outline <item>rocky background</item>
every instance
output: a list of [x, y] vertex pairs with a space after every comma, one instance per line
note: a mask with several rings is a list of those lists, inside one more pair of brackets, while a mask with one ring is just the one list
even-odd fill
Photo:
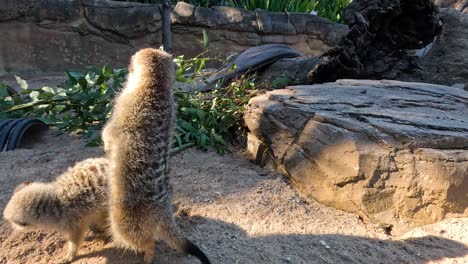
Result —
[[458, 11], [466, 13], [468, 13], [468, 1], [466, 0], [434, 0], [433, 2], [437, 5], [443, 8], [447, 8], [449, 7], [453, 8]]
[[[114, 67], [126, 67], [129, 58], [137, 49], [145, 47], [159, 47], [161, 43], [161, 29], [162, 25], [161, 6], [157, 5], [99, 0], [0, 0], [0, 34], [3, 38], [0, 42], [0, 74], [8, 72], [24, 73], [37, 71], [41, 72], [62, 71], [67, 68], [80, 69], [85, 66], [109, 64]], [[175, 7], [171, 15], [172, 25], [174, 54], [192, 57], [204, 51], [203, 41], [203, 29], [208, 32], [211, 51], [224, 57], [234, 52], [239, 52], [254, 46], [271, 43], [285, 43], [306, 54], [318, 56], [334, 46], [347, 31], [347, 27], [313, 15], [299, 14], [274, 13], [259, 11], [250, 11], [226, 7], [202, 8], [179, 2]]]

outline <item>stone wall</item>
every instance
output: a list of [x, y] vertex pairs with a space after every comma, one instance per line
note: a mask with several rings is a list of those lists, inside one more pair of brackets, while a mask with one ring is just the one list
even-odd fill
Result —
[[[79, 69], [89, 65], [99, 65], [108, 64], [114, 67], [125, 67], [131, 54], [142, 47], [159, 47], [161, 43], [161, 28], [162, 24], [161, 7], [156, 5], [98, 0], [0, 0], [0, 73], [13, 72], [17, 73], [62, 71], [67, 68]], [[249, 47], [270, 43], [284, 43], [309, 55], [318, 56], [336, 44], [339, 39], [347, 30], [346, 26], [337, 24], [313, 15], [302, 14], [273, 13], [261, 11], [250, 11], [226, 7], [216, 7], [212, 9], [196, 7], [183, 3], [178, 3], [172, 13], [173, 48], [176, 55], [183, 54], [189, 57], [197, 55], [204, 50], [202, 41], [203, 29], [207, 30], [210, 41], [210, 50], [222, 55], [242, 51]]]

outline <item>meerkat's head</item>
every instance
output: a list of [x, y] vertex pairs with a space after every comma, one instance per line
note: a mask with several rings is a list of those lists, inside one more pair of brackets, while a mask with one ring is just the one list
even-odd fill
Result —
[[141, 79], [154, 80], [158, 80], [162, 82], [160, 86], [166, 87], [170, 87], [174, 81], [175, 75], [175, 65], [171, 56], [167, 53], [159, 49], [149, 48], [140, 50], [132, 56], [131, 61], [129, 68], [130, 77], [131, 75], [137, 76]]
[[10, 200], [6, 206], [3, 213], [3, 218], [9, 222], [14, 229], [24, 231], [36, 229], [43, 225], [43, 221], [48, 221], [48, 219], [44, 219], [45, 214], [39, 211], [45, 209], [43, 207], [48, 205], [45, 199], [50, 198], [51, 191], [50, 186], [43, 183], [34, 183], [24, 182], [17, 186]]

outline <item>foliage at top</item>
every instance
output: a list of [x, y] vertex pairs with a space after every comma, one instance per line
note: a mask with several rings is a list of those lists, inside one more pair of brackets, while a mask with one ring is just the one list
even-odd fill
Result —
[[[224, 5], [225, 0], [185, 0], [181, 1], [173, 0], [169, 0], [172, 4], [176, 4], [178, 2], [186, 2], [191, 4], [195, 6], [209, 7], [218, 5]], [[116, 0], [118, 1], [133, 2], [137, 2], [155, 4], [161, 4], [163, 0]]]
[[244, 8], [250, 10], [260, 9], [273, 12], [284, 12], [284, 11], [300, 13], [309, 13], [313, 12], [320, 16], [331, 20], [335, 22], [342, 22], [342, 10], [350, 4], [352, 0], [291, 0], [287, 1], [269, 0], [229, 0], [227, 1], [230, 6]]
[[250, 10], [260, 9], [273, 12], [282, 12], [286, 11], [291, 12], [300, 12], [304, 13], [313, 11], [313, 4], [314, 0], [296, 0], [286, 1], [264, 0], [228, 0], [229, 5], [231, 6], [243, 8]]
[[[191, 3], [196, 6], [201, 6], [206, 7], [226, 5], [251, 10], [260, 9], [273, 12], [283, 12], [310, 13], [312, 12], [320, 16], [328, 19], [332, 21], [341, 23], [343, 22], [342, 15], [342, 10], [350, 4], [353, 0], [184, 0], [183, 2]], [[161, 3], [161, 0], [128, 0], [130, 1], [148, 3]], [[175, 0], [170, 0], [174, 4], [180, 1]]]

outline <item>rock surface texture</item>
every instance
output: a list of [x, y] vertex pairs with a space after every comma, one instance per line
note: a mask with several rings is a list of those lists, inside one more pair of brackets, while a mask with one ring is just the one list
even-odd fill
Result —
[[443, 23], [443, 27], [442, 31], [436, 39], [426, 56], [421, 58], [420, 67], [417, 71], [411, 74], [401, 74], [398, 78], [399, 80], [422, 81], [432, 83], [448, 85], [453, 85], [457, 83], [464, 84], [468, 90], [468, 13], [462, 13], [450, 8], [440, 10], [440, 17]]
[[[47, 71], [51, 72], [62, 71], [66, 68], [81, 68], [85, 66], [110, 64], [114, 67], [126, 67], [130, 57], [137, 49], [145, 47], [160, 47], [162, 20], [160, 5], [98, 0], [0, 0], [0, 33], [2, 37], [0, 44], [0, 74], [7, 72]], [[179, 2], [171, 13], [173, 48], [175, 54], [192, 57], [204, 51], [203, 38], [203, 29], [208, 32], [211, 51], [225, 55], [235, 52], [241, 52], [247, 48], [263, 44], [275, 43], [286, 44], [297, 50], [310, 55], [319, 56], [335, 45], [347, 31], [347, 27], [310, 14], [271, 13], [260, 11], [248, 11], [229, 7], [203, 8]]]
[[293, 85], [304, 84], [308, 82], [308, 73], [307, 69], [311, 69], [316, 66], [320, 62], [320, 58], [311, 56], [301, 56], [303, 57], [291, 58], [287, 58], [279, 60], [267, 67], [262, 71], [260, 75], [262, 80], [276, 88], [282, 84], [278, 84], [278, 80], [285, 80], [289, 85]]
[[399, 233], [410, 227], [436, 222], [452, 214], [468, 215], [468, 92], [458, 88], [436, 85], [392, 81], [340, 80], [334, 83], [306, 86], [296, 86], [270, 92], [252, 99], [245, 114], [245, 121], [250, 131], [250, 151], [257, 156], [267, 157], [282, 171], [289, 176], [294, 184], [304, 195], [327, 205], [358, 214], [368, 221], [381, 223]]
[[435, 0], [434, 3], [438, 6], [442, 8], [446, 8], [450, 7], [453, 8], [458, 11], [468, 13], [468, 0]]

